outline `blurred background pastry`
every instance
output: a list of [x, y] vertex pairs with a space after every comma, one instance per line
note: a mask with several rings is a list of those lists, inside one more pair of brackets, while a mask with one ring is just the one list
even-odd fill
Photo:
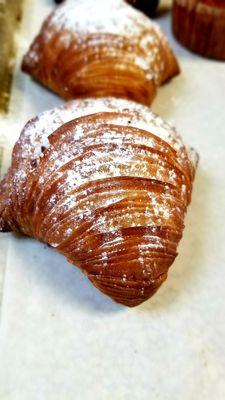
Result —
[[173, 30], [176, 37], [184, 46], [197, 53], [203, 56], [220, 60], [225, 60], [225, 0], [174, 0], [173, 7]]

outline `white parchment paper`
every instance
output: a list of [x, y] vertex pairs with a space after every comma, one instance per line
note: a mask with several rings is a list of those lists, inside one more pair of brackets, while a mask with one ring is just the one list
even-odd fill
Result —
[[[11, 234], [0, 236], [0, 240], [7, 242], [7, 256], [1, 268], [5, 270], [0, 325], [0, 400], [162, 400], [225, 400], [225, 243], [225, 74], [225, 64], [200, 58], [180, 47], [172, 37], [170, 30], [170, 14], [159, 16], [159, 23], [168, 35], [180, 61], [182, 74], [160, 90], [152, 108], [178, 127], [186, 142], [198, 150], [201, 158], [194, 188], [193, 199], [187, 215], [184, 236], [179, 249], [179, 255], [170, 272], [166, 283], [151, 300], [134, 309], [128, 309], [116, 304], [96, 290], [78, 270], [66, 262], [64, 258], [46, 246], [28, 238]], [[8, 140], [4, 164], [9, 163], [9, 150], [27, 119], [44, 110], [59, 104], [61, 100], [19, 72], [21, 56], [52, 4], [50, 0], [41, 0], [34, 2], [27, 0], [26, 5], [25, 21], [19, 38], [20, 48], [10, 113], [4, 125], [4, 132]]]

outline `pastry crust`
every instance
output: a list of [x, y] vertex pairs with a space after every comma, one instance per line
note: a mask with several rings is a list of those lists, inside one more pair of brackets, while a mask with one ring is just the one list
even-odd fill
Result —
[[52, 13], [44, 23], [39, 34], [34, 41], [23, 60], [22, 70], [30, 75], [38, 81], [66, 99], [72, 99], [77, 97], [98, 96], [98, 97], [111, 95], [116, 97], [132, 99], [149, 106], [156, 93], [157, 87], [180, 72], [177, 61], [158, 25], [152, 21], [143, 14], [121, 0], [67, 0]]
[[176, 37], [184, 46], [197, 53], [203, 56], [220, 60], [225, 60], [225, 4], [224, 0], [174, 0], [173, 13], [173, 30]]
[[193, 151], [188, 152], [176, 130], [147, 108], [134, 102], [112, 98], [76, 100], [44, 113], [27, 124], [13, 150], [12, 165], [7, 175], [0, 185], [0, 230], [5, 231], [19, 231], [48, 244], [63, 254], [72, 263], [81, 268], [96, 287], [116, 301], [128, 306], [136, 306], [151, 297], [166, 278], [169, 268], [177, 254], [177, 247], [183, 233], [185, 212], [191, 197], [192, 186], [197, 160]]

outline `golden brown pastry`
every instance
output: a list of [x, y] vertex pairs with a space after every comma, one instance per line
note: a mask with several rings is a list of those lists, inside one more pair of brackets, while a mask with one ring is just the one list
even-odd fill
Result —
[[191, 50], [203, 56], [220, 60], [225, 60], [225, 0], [174, 0], [173, 11], [173, 27], [174, 33], [178, 40], [185, 46]]
[[72, 263], [81, 268], [96, 287], [116, 301], [128, 306], [136, 306], [151, 297], [167, 277], [168, 270], [177, 255], [177, 246], [181, 238], [184, 226], [184, 217], [191, 195], [196, 163], [193, 152], [188, 152], [176, 131], [146, 107], [130, 101], [112, 98], [77, 100], [67, 103], [28, 122], [13, 150], [12, 165], [0, 186], [0, 231], [19, 231], [48, 244], [63, 254]]
[[30, 49], [23, 59], [22, 70], [40, 82], [66, 99], [91, 96], [106, 96], [111, 95], [122, 98], [132, 99], [149, 106], [155, 95], [158, 86], [178, 73], [179, 69], [176, 59], [170, 48], [164, 35], [157, 24], [122, 0], [67, 0], [50, 15], [44, 23], [39, 34], [34, 41]]

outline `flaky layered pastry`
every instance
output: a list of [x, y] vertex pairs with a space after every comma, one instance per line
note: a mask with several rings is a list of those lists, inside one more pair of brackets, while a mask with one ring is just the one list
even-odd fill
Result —
[[134, 102], [112, 98], [71, 101], [28, 122], [13, 150], [12, 164], [5, 178], [0, 185], [0, 231], [19, 231], [48, 244], [64, 255], [72, 263], [81, 268], [96, 287], [116, 301], [128, 306], [136, 306], [152, 296], [166, 278], [169, 268], [177, 254], [177, 246], [181, 238], [184, 225], [184, 217], [191, 195], [196, 163], [195, 152], [187, 150], [176, 130], [147, 108]]
[[173, 30], [176, 37], [182, 44], [191, 50], [205, 57], [207, 57], [225, 61], [225, 0], [173, 0]]
[[54, 10], [44, 23], [39, 34], [34, 41], [24, 58], [22, 66], [23, 71], [29, 74], [38, 81], [66, 99], [91, 96], [113, 96], [135, 100], [149, 106], [155, 95], [158, 86], [178, 73], [179, 69], [176, 59], [170, 48], [164, 35], [157, 24], [152, 21], [146, 16], [122, 0], [68, 0]]

